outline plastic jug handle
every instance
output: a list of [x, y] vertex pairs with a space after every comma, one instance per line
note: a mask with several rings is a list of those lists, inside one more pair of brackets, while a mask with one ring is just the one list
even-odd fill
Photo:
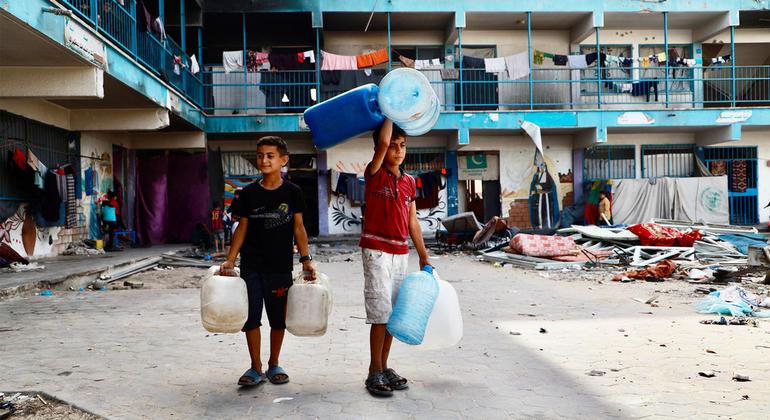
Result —
[[430, 274], [433, 274], [434, 268], [433, 266], [429, 265], [425, 265], [422, 269], [422, 271], [424, 271]]

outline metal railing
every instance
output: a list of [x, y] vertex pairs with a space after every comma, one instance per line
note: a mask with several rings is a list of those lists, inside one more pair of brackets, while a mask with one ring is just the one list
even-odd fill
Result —
[[[509, 79], [507, 73], [488, 73], [483, 69], [466, 69], [450, 71], [437, 69], [421, 70], [429, 80], [445, 111], [559, 109], [626, 109], [690, 108], [770, 105], [770, 66], [739, 66], [735, 68], [718, 66], [699, 67], [670, 67], [667, 79], [665, 67], [614, 67], [603, 69], [599, 75], [595, 68], [573, 69], [562, 67], [532, 69], [531, 91], [529, 78]], [[207, 100], [204, 108], [207, 113], [224, 114], [297, 113], [316, 103], [316, 87], [320, 85], [320, 100], [326, 100], [347, 90], [371, 82], [364, 77], [342, 77], [347, 83], [329, 84], [323, 74], [321, 83], [317, 83], [315, 71], [225, 72], [219, 70], [206, 72], [204, 87]]]
[[[169, 37], [162, 41], [154, 34], [138, 29], [137, 20], [136, 0], [62, 0], [63, 4], [69, 7], [72, 11], [91, 25], [101, 34], [127, 52], [135, 59], [161, 78], [175, 87], [185, 96], [198, 106], [202, 105], [203, 93], [201, 75], [194, 75], [189, 72], [189, 56]], [[180, 57], [182, 62], [188, 66], [175, 66], [174, 57]]]

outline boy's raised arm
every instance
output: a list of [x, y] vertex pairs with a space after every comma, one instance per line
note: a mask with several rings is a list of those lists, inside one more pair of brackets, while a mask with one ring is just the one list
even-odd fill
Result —
[[392, 121], [386, 118], [384, 121], [380, 131], [378, 140], [372, 160], [367, 169], [369, 175], [375, 174], [381, 167], [388, 149], [390, 145], [393, 128], [393, 124]]

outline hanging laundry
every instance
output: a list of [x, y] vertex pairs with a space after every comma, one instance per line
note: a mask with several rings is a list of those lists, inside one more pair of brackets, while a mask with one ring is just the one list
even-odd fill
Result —
[[498, 73], [502, 72], [506, 70], [506, 65], [505, 58], [501, 57], [497, 58], [484, 58], [485, 70], [488, 73]]
[[357, 70], [356, 56], [345, 56], [329, 53], [325, 51], [321, 51], [322, 59], [321, 70]]
[[399, 55], [399, 61], [406, 67], [413, 68], [415, 65], [415, 60], [409, 58], [402, 55]]
[[77, 201], [75, 193], [75, 179], [73, 174], [67, 174], [66, 177], [67, 190], [66, 201], [66, 228], [73, 228], [77, 226]]
[[92, 196], [94, 192], [93, 183], [94, 185], [94, 170], [89, 167], [84, 172], [84, 190], [86, 196]]
[[430, 66], [430, 61], [428, 60], [415, 60], [414, 63], [414, 68], [419, 70], [427, 68]]
[[418, 210], [425, 209], [430, 209], [439, 206], [439, 198], [440, 190], [444, 189], [446, 185], [442, 181], [443, 179], [440, 171], [434, 171], [425, 173], [419, 175], [416, 180], [418, 189], [418, 198], [414, 201]]
[[453, 68], [445, 68], [440, 70], [441, 78], [444, 80], [455, 80], [459, 79], [459, 69]]
[[44, 189], [45, 183], [45, 178], [48, 171], [47, 167], [42, 163], [32, 151], [28, 149], [27, 154], [27, 163], [32, 170], [35, 171], [34, 183], [39, 189]]
[[388, 53], [386, 49], [382, 49], [366, 54], [358, 55], [356, 56], [357, 68], [361, 69], [375, 66], [384, 63], [388, 63]]
[[41, 211], [43, 219], [49, 222], [55, 222], [60, 220], [60, 216], [61, 198], [59, 194], [57, 178], [53, 172], [47, 171], [44, 178], [43, 197]]
[[633, 67], [634, 63], [634, 60], [631, 58], [623, 58], [621, 62], [622, 66], [627, 67]]
[[190, 58], [190, 70], [191, 74], [195, 74], [199, 73], [200, 70], [198, 62], [195, 54], [193, 54]]
[[533, 55], [533, 61], [532, 59], [533, 64], [535, 64], [542, 65], [544, 62], [545, 54], [542, 52], [538, 50], [534, 50]]
[[570, 55], [566, 58], [568, 58], [568, 67], [575, 69], [585, 69], [588, 65], [586, 59], [586, 55], [580, 55]]
[[273, 68], [279, 70], [296, 70], [300, 67], [297, 61], [297, 54], [279, 53], [272, 53], [268, 53], [268, 60]]
[[641, 59], [641, 63], [642, 67], [646, 67], [645, 68], [650, 66], [650, 58], [648, 57], [644, 57], [642, 58]]
[[530, 70], [528, 52], [524, 52], [504, 57], [505, 66], [509, 79], [513, 80], [529, 76]]
[[163, 22], [159, 16], [152, 22], [151, 29], [152, 33], [156, 35], [161, 42], [161, 43], [165, 42], [166, 37], [166, 33], [165, 28]]
[[186, 66], [184, 66], [181, 56], [174, 55], [173, 58], [173, 70], [175, 74], [180, 75], [181, 73], [181, 69]]
[[656, 55], [656, 57], [659, 63], [664, 63], [668, 60], [667, 59], [666, 53], [662, 52]]
[[745, 192], [747, 188], [747, 162], [744, 160], [736, 160], [732, 162], [732, 180], [731, 191], [736, 192]]
[[19, 170], [26, 170], [27, 166], [27, 161], [28, 161], [27, 157], [19, 148], [15, 148], [14, 152], [12, 154], [11, 159]]
[[727, 171], [727, 166], [725, 161], [717, 160], [719, 161], [714, 161], [710, 162], [710, 166], [709, 170], [711, 174], [715, 176], [726, 175]]
[[353, 205], [361, 205], [365, 203], [365, 183], [363, 178], [359, 178], [356, 176], [346, 179], [348, 192], [347, 196]]
[[463, 67], [468, 68], [477, 68], [479, 69], [484, 68], [484, 59], [468, 56], [463, 55], [462, 59], [462, 63]]
[[229, 73], [234, 71], [238, 71], [243, 69], [243, 50], [239, 51], [223, 51], [222, 55], [223, 59], [223, 66], [225, 73]]
[[255, 72], [259, 71], [261, 65], [268, 62], [269, 54], [267, 53], [248, 50], [246, 54], [246, 65], [247, 71], [251, 72]]
[[680, 57], [676, 49], [674, 48], [669, 48], [668, 51], [668, 58], [669, 60], [674, 59], [679, 59]]
[[338, 183], [340, 176], [340, 172], [333, 169], [331, 170], [330, 171], [330, 187], [332, 192], [337, 192], [337, 189]]
[[620, 57], [611, 55], [607, 55], [606, 58], [606, 66], [609, 67], [619, 67], [620, 65]]
[[137, 16], [136, 18], [137, 26], [140, 31], [147, 32], [151, 32], [152, 21], [152, 17], [150, 13], [144, 4], [143, 0], [138, 0], [136, 6], [136, 12]]
[[298, 52], [296, 55], [298, 63], [303, 64], [305, 60], [305, 57], [304, 52]]
[[553, 58], [554, 65], [561, 66], [566, 66], [568, 62], [568, 58], [566, 55], [562, 55], [556, 54]]
[[622, 83], [624, 84], [620, 84], [620, 92], [623, 93], [631, 93], [633, 89], [633, 85], [630, 83]]
[[311, 63], [315, 63], [316, 62], [315, 55], [315, 51], [313, 50], [308, 50], [303, 53], [304, 57], [305, 58], [309, 59], [310, 64]]
[[439, 58], [433, 58], [435, 59], [431, 59], [431, 66], [441, 66], [441, 63]]

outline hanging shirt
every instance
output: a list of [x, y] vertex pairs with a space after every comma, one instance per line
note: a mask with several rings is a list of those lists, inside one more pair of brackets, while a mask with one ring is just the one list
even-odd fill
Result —
[[356, 56], [357, 68], [361, 69], [374, 66], [383, 63], [387, 63], [388, 59], [388, 54], [386, 49], [382, 49], [369, 53]]
[[240, 51], [223, 51], [223, 65], [225, 73], [229, 73], [234, 71], [243, 70], [243, 50]]
[[527, 52], [523, 52], [515, 55], [508, 56], [504, 58], [505, 66], [509, 79], [515, 80], [521, 78], [526, 77], [530, 74], [529, 58]]
[[365, 177], [365, 184], [366, 206], [364, 214], [364, 222], [359, 247], [378, 250], [392, 254], [407, 254], [409, 250], [408, 242], [410, 209], [416, 195], [416, 184], [414, 178], [402, 171], [398, 177], [382, 166], [375, 174], [370, 174], [367, 166]]
[[533, 64], [536, 64], [541, 65], [544, 63], [545, 53], [534, 49], [533, 54]]
[[488, 73], [498, 73], [506, 71], [506, 65], [505, 58], [501, 57], [497, 58], [484, 58], [485, 71]]
[[304, 52], [303, 53], [304, 58], [305, 58], [309, 59], [310, 63], [314, 63], [316, 62], [315, 55], [315, 51], [313, 50], [308, 50]]
[[568, 61], [568, 57], [566, 55], [562, 55], [556, 54], [553, 58], [554, 65], [560, 66], [564, 66], [567, 65]]
[[588, 65], [586, 61], [586, 55], [580, 54], [582, 55], [570, 55], [567, 57], [568, 61], [568, 67], [575, 69], [585, 69]]
[[190, 70], [191, 74], [195, 74], [199, 73], [200, 69], [195, 54], [193, 54], [190, 58]]
[[357, 70], [356, 56], [347, 56], [332, 54], [325, 51], [321, 51], [322, 59], [321, 70]]

